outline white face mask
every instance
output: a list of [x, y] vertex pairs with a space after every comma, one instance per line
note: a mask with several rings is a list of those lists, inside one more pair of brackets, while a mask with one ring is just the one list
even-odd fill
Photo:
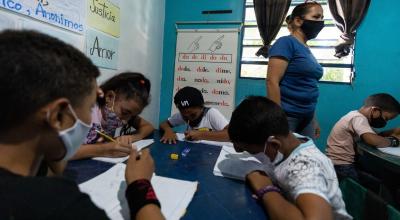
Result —
[[68, 106], [72, 114], [76, 120], [73, 126], [67, 129], [58, 132], [59, 136], [63, 143], [66, 150], [66, 153], [62, 160], [67, 160], [71, 158], [76, 152], [77, 151], [90, 130], [91, 126], [81, 121], [77, 116], [75, 112], [69, 104]]
[[271, 163], [274, 165], [280, 162], [283, 158], [283, 154], [278, 150], [274, 160], [275, 161], [271, 161], [271, 160], [265, 153], [268, 143], [274, 136], [270, 136], [265, 143], [263, 151], [259, 153], [252, 155], [256, 158], [261, 162], [264, 163]]

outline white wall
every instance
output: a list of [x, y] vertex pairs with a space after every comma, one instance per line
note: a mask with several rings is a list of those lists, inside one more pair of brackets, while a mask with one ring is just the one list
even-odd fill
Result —
[[[155, 127], [158, 127], [161, 80], [162, 65], [163, 43], [165, 4], [165, 0], [121, 0], [119, 4], [121, 11], [121, 30], [119, 52], [118, 71], [133, 71], [143, 73], [151, 82], [151, 102], [142, 113], [142, 117], [152, 122]], [[101, 69], [102, 74], [99, 80], [100, 83], [114, 75], [115, 71]]]
[[[162, 64], [165, 5], [165, 0], [111, 0], [114, 2], [119, 2], [121, 29], [119, 40], [119, 51], [118, 70], [100, 69], [102, 73], [98, 80], [99, 84], [119, 72], [127, 71], [131, 71], [143, 73], [152, 83], [151, 90], [151, 102], [142, 113], [142, 117], [148, 120], [158, 127], [160, 95]], [[24, 28], [35, 29], [59, 38], [74, 45], [84, 52], [84, 46], [85, 40], [84, 35], [80, 35], [15, 13], [0, 8], [0, 30], [8, 28]]]

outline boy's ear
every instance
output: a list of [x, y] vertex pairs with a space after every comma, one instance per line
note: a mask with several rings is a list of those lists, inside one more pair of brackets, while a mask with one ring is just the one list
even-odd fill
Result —
[[69, 111], [68, 107], [69, 103], [68, 99], [64, 98], [60, 98], [50, 103], [45, 107], [42, 108], [43, 116], [44, 114], [44, 119], [50, 126], [51, 127], [56, 130], [61, 130], [65, 127], [70, 127], [70, 117], [67, 117], [66, 114], [72, 114], [67, 111]]
[[274, 137], [270, 137], [267, 141], [268, 146], [274, 148], [276, 150], [278, 150], [282, 145], [281, 141], [278, 139]]

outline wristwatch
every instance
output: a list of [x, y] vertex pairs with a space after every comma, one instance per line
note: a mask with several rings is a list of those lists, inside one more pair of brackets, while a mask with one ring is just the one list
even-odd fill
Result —
[[400, 140], [397, 138], [393, 136], [388, 136], [387, 139], [389, 139], [391, 142], [391, 146], [394, 147], [398, 147], [400, 144]]
[[281, 193], [281, 190], [277, 187], [273, 185], [268, 185], [260, 189], [255, 192], [256, 199], [261, 200], [263, 198], [264, 194], [265, 194], [269, 192], [276, 192]]

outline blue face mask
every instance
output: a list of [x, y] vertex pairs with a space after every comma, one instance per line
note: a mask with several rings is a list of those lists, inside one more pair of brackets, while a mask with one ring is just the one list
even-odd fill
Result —
[[91, 127], [91, 125], [85, 123], [80, 120], [77, 116], [75, 112], [69, 104], [68, 106], [72, 114], [76, 120], [73, 126], [67, 129], [58, 132], [59, 136], [63, 143], [66, 150], [66, 152], [62, 160], [67, 160], [71, 158], [76, 152], [79, 148], [83, 142], [89, 131]]

